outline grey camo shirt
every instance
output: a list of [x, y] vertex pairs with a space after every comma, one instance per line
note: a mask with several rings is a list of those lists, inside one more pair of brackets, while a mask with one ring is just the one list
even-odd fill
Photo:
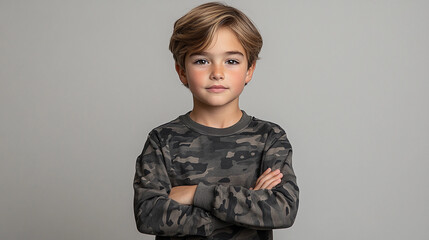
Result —
[[[292, 148], [284, 130], [277, 124], [249, 116], [242, 110], [242, 118], [235, 124], [227, 128], [214, 128], [202, 125], [192, 120], [189, 116], [190, 111], [169, 122], [155, 128], [149, 133], [141, 154], [137, 157], [134, 184], [134, 210], [137, 229], [143, 233], [156, 235], [156, 239], [273, 239], [272, 229], [289, 227], [293, 225], [299, 205], [299, 190], [292, 165]], [[279, 169], [284, 174], [281, 183], [271, 189], [249, 190], [255, 185], [257, 178], [268, 168]], [[171, 188], [180, 185], [198, 185], [195, 193], [193, 205], [182, 205], [168, 197]]]

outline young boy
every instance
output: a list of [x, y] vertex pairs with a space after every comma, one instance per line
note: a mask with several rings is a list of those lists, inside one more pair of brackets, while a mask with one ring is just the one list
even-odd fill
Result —
[[285, 132], [279, 125], [250, 116], [239, 108], [239, 96], [246, 84], [251, 80], [262, 44], [262, 39], [258, 31], [249, 19], [237, 9], [218, 3], [206, 3], [195, 8], [176, 21], [170, 43], [170, 48], [176, 63], [176, 70], [182, 83], [190, 90], [193, 96], [193, 109], [171, 121], [155, 128], [150, 132], [141, 154], [137, 159], [134, 187], [135, 192], [134, 205], [135, 217], [138, 230], [143, 233], [157, 235], [156, 239], [272, 239], [272, 229], [291, 227], [297, 213], [299, 191], [292, 165], [292, 149]]

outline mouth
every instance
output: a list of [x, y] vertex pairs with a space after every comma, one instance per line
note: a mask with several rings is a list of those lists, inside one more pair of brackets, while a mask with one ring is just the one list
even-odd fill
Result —
[[212, 86], [206, 89], [227, 89], [227, 88], [221, 85], [214, 85]]
[[225, 91], [226, 91], [227, 88], [221, 85], [214, 85], [212, 86], [208, 88], [207, 87], [207, 91], [211, 92], [212, 93], [221, 93]]

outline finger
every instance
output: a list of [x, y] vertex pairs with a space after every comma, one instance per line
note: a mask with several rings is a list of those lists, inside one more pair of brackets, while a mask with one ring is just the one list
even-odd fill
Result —
[[260, 185], [260, 184], [268, 179], [269, 179], [275, 176], [281, 172], [277, 169], [277, 170], [270, 172], [264, 175], [262, 175], [257, 179], [260, 181], [257, 181], [256, 185]]
[[261, 180], [261, 178], [265, 177], [267, 174], [271, 172], [271, 168], [267, 168], [261, 175], [262, 176], [259, 176], [255, 184], [256, 186]]
[[261, 175], [261, 176], [258, 177], [259, 182], [261, 178], [265, 176], [271, 172], [271, 168], [267, 168]]
[[[276, 170], [272, 172], [263, 177], [259, 183], [254, 187], [256, 188], [257, 186], [260, 190], [260, 188], [264, 188], [270, 184], [268, 183], [270, 183], [275, 180], [279, 178], [279, 174], [281, 174], [279, 170]], [[282, 177], [281, 175], [280, 178]]]
[[271, 178], [264, 182], [264, 184], [262, 184], [261, 188], [268, 189], [270, 189], [276, 185], [281, 182], [281, 178], [283, 177], [283, 173], [282, 175], [281, 173], [275, 177]]
[[276, 176], [281, 172], [277, 170], [275, 171], [270, 173], [260, 178], [260, 181], [256, 183], [255, 189], [259, 189], [263, 187], [262, 186], [266, 183], [265, 182], [273, 178], [275, 178], [275, 176]]
[[272, 185], [276, 186], [274, 185], [278, 184], [279, 179], [271, 179], [269, 180], [263, 183], [265, 184], [261, 185], [260, 189], [271, 189], [273, 186]]
[[266, 189], [271, 189], [280, 183], [281, 183], [281, 179], [277, 179], [273, 181], [266, 187], [264, 188]]
[[260, 187], [261, 188], [265, 188], [269, 185], [274, 181], [281, 178], [282, 176], [283, 178], [283, 174], [280, 173], [274, 176], [271, 176], [271, 177], [264, 180]]

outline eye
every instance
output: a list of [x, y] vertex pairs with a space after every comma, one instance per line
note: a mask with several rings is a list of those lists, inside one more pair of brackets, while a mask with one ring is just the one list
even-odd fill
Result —
[[207, 64], [208, 64], [208, 61], [204, 59], [199, 59], [195, 61], [194, 60], [194, 64], [202, 65]]
[[238, 64], [240, 63], [236, 60], [232, 59], [228, 60], [225, 62], [228, 64], [235, 65], [233, 64]]

